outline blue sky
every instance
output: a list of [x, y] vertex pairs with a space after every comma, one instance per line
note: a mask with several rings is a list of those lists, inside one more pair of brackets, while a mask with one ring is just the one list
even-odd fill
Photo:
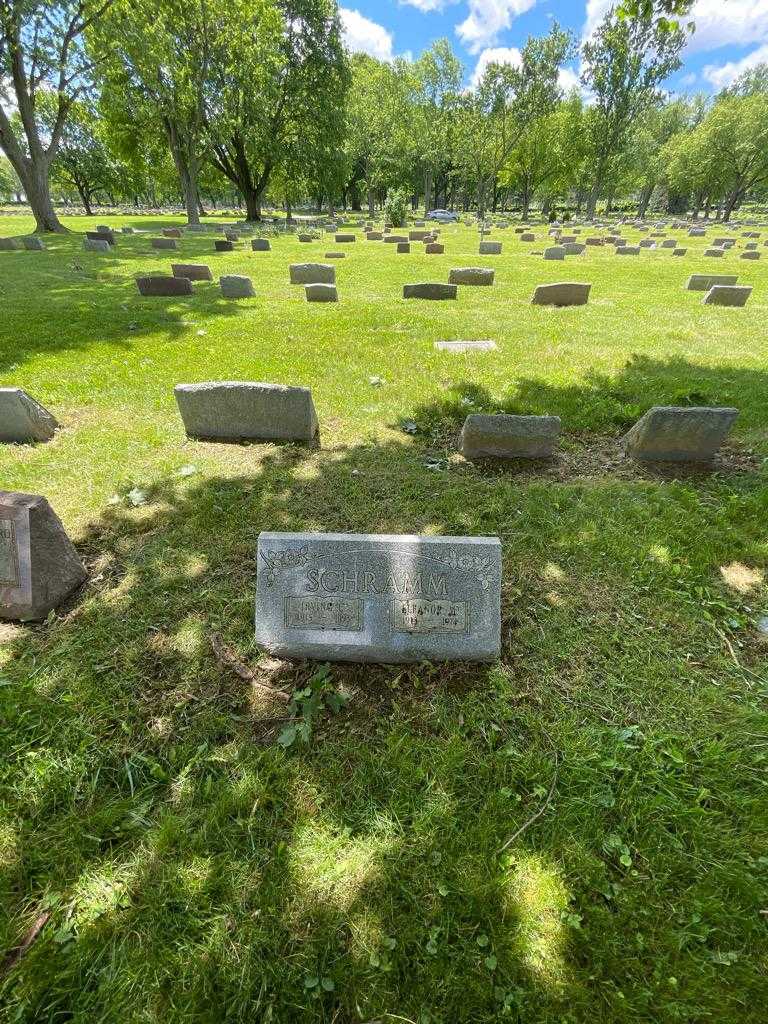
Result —
[[[514, 63], [527, 36], [546, 33], [553, 18], [580, 37], [590, 32], [616, 0], [340, 0], [342, 21], [348, 46], [386, 60], [398, 56], [416, 57], [436, 39], [446, 36], [465, 65], [467, 83], [471, 83], [491, 60]], [[697, 27], [686, 48], [683, 67], [668, 84], [676, 92], [715, 91], [730, 83], [742, 70], [768, 59], [768, 0], [696, 0], [693, 15]], [[576, 81], [577, 65], [562, 75], [565, 87]]]

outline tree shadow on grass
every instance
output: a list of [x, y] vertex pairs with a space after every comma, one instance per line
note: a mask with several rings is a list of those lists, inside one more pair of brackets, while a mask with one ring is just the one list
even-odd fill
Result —
[[[15, 945], [39, 907], [52, 909], [52, 922], [0, 990], [18, 1020], [85, 1018], [161, 1021], [372, 1021], [390, 1012], [410, 1020], [625, 1021], [706, 1017], [747, 1021], [743, 998], [757, 993], [764, 936], [755, 914], [759, 879], [745, 866], [763, 849], [755, 821], [760, 794], [754, 678], [760, 652], [740, 645], [741, 672], [700, 608], [720, 617], [746, 614], [720, 583], [716, 568], [728, 562], [759, 563], [765, 537], [754, 528], [766, 498], [754, 480], [737, 495], [718, 483], [704, 497], [687, 486], [607, 482], [599, 488], [529, 486], [425, 471], [418, 446], [395, 437], [388, 443], [314, 452], [289, 446], [205, 447], [220, 454], [221, 475], [146, 482], [147, 505], [108, 507], [79, 542], [92, 574], [84, 592], [47, 625], [13, 630], [2, 669], [3, 853], [4, 948]], [[256, 538], [262, 529], [500, 535], [504, 548], [502, 659], [498, 665], [332, 666], [332, 681], [352, 698], [347, 713], [318, 721], [311, 745], [284, 751], [274, 741], [285, 704], [221, 667], [208, 642], [215, 632], [253, 668], [257, 682], [289, 689], [305, 685], [317, 666], [277, 661], [255, 648], [252, 628]], [[683, 941], [702, 905], [710, 930], [701, 941]], [[742, 951], [725, 976], [711, 958], [722, 948]], [[675, 974], [685, 994], [670, 996], [666, 979]], [[649, 984], [649, 954], [659, 981]]]

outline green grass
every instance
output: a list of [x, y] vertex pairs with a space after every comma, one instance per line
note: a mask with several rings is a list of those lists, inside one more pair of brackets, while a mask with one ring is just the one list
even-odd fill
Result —
[[[214, 254], [211, 238], [185, 238], [178, 254], [152, 252], [146, 236], [121, 237], [113, 255], [84, 253], [80, 234], [47, 240], [48, 252], [1, 252], [0, 385], [21, 385], [53, 411], [64, 428], [49, 445], [0, 449], [2, 486], [47, 495], [92, 571], [85, 592], [42, 627], [3, 626], [0, 657], [0, 951], [16, 948], [41, 911], [52, 917], [35, 944], [0, 982], [0, 1020], [185, 1024], [268, 1021], [577, 1024], [764, 1022], [768, 991], [768, 747], [766, 645], [754, 625], [768, 609], [768, 348], [768, 261], [705, 260], [705, 241], [678, 234], [688, 257], [658, 251], [623, 260], [597, 248], [565, 263], [545, 263], [506, 230], [502, 257], [478, 257], [475, 232], [449, 226], [444, 256], [398, 255], [382, 244], [357, 241], [338, 265], [339, 305], [308, 305], [286, 267], [340, 246], [279, 238], [270, 253]], [[498, 534], [504, 546], [503, 657], [496, 666], [332, 667], [332, 680], [353, 698], [346, 712], [319, 723], [311, 745], [285, 751], [275, 743], [282, 708], [217, 663], [208, 641], [217, 632], [263, 679], [282, 686], [304, 685], [316, 667], [276, 662], [256, 650], [252, 637], [256, 537], [262, 529]], [[184, 440], [172, 385], [208, 379], [252, 379], [311, 386], [321, 423], [322, 448], [198, 444]], [[713, 474], [641, 472], [619, 457], [616, 439], [645, 409], [656, 403], [735, 404], [742, 414], [720, 467]], [[470, 409], [559, 414], [564, 421], [563, 453], [553, 466], [474, 468], [455, 455], [460, 420]], [[203, 283], [189, 300], [140, 299], [132, 277], [179, 259], [254, 277], [256, 299], [229, 303]], [[495, 288], [462, 289], [456, 303], [404, 302], [403, 282], [446, 279], [450, 266], [495, 266]], [[682, 287], [689, 274], [710, 268], [756, 286], [745, 310], [709, 308]], [[530, 306], [534, 284], [567, 279], [593, 282], [590, 306], [556, 311]], [[455, 356], [433, 350], [441, 338], [493, 338], [498, 352]], [[173, 219], [105, 218], [157, 231]], [[32, 221], [8, 216], [0, 234], [23, 234]], [[554, 780], [551, 803], [503, 853], [500, 848], [544, 805]], [[149, 499], [135, 509], [125, 497], [134, 487]], [[102, 217], [69, 222], [78, 233]]]

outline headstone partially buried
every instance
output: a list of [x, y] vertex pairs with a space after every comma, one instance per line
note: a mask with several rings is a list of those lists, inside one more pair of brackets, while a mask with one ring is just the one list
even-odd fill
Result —
[[0, 491], [0, 619], [15, 621], [41, 621], [86, 579], [86, 571], [60, 521], [44, 497], [16, 492]]
[[706, 294], [703, 300], [703, 304], [731, 307], [744, 307], [752, 293], [752, 286], [724, 285], [714, 285]]
[[561, 419], [555, 416], [470, 414], [464, 424], [461, 437], [461, 452], [469, 460], [480, 459], [538, 459], [551, 458], [561, 431]]
[[148, 297], [173, 296], [189, 296], [193, 294], [192, 283], [188, 277], [177, 277], [160, 275], [137, 276], [136, 281], [140, 295]]
[[483, 268], [474, 268], [467, 267], [463, 268], [454, 268], [449, 271], [449, 283], [458, 285], [471, 286], [492, 286], [494, 282], [495, 272], [493, 269]]
[[737, 275], [716, 275], [694, 274], [689, 277], [685, 290], [694, 291], [709, 291], [714, 285], [735, 285], [737, 282]]
[[501, 544], [497, 537], [453, 537], [264, 532], [259, 536], [257, 557], [256, 642], [278, 657], [389, 664], [428, 661], [494, 661], [500, 653]]
[[318, 435], [318, 422], [310, 390], [303, 387], [292, 387], [260, 382], [204, 382], [206, 383], [176, 385], [174, 392], [187, 435], [195, 439], [237, 442], [245, 440], [313, 442]]
[[575, 282], [563, 282], [559, 283], [537, 285], [532, 301], [534, 305], [539, 305], [563, 307], [570, 306], [579, 306], [587, 304], [591, 289], [591, 284]]
[[621, 442], [627, 454], [640, 461], [710, 462], [723, 443], [738, 415], [738, 409], [727, 407], [685, 407], [657, 406], [652, 408], [630, 429]]
[[458, 354], [476, 351], [485, 352], [497, 350], [497, 344], [492, 340], [457, 340], [453, 341], [445, 340], [436, 341], [434, 347], [439, 351], [444, 351]]
[[435, 283], [417, 283], [413, 284], [406, 284], [403, 288], [403, 298], [407, 299], [448, 300], [457, 299], [457, 285], [453, 284]]
[[1, 387], [0, 392], [0, 442], [13, 443], [31, 443], [48, 441], [53, 437], [58, 424], [54, 417], [41, 405], [21, 388], [15, 387]]
[[303, 264], [293, 264], [289, 266], [290, 284], [312, 284], [316, 283], [329, 284], [335, 284], [336, 278], [335, 266], [328, 264], [307, 263]]

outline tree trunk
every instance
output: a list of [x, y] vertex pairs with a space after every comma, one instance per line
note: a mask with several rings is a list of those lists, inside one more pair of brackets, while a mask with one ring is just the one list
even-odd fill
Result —
[[369, 187], [368, 192], [368, 211], [369, 217], [372, 221], [375, 216], [375, 194], [374, 189]]
[[521, 214], [521, 219], [526, 222], [528, 219], [530, 207], [530, 194], [529, 189], [525, 188], [522, 193]]
[[638, 205], [638, 218], [643, 219], [645, 218], [649, 203], [655, 186], [652, 184], [648, 184], [642, 189]]
[[54, 209], [50, 194], [50, 187], [48, 165], [32, 165], [31, 161], [27, 161], [28, 165], [23, 176], [19, 173], [19, 169], [15, 168], [24, 186], [26, 196], [36, 221], [35, 233], [51, 232], [64, 233], [68, 230], [61, 224]]
[[286, 216], [286, 224], [291, 224], [295, 222], [292, 215], [292, 205], [290, 200], [286, 198], [285, 202]]
[[424, 201], [425, 215], [432, 207], [433, 181], [433, 171], [431, 166], [426, 167], [424, 177]]
[[75, 186], [80, 197], [87, 216], [93, 216], [93, 212], [90, 203], [90, 198], [88, 193], [84, 187], [80, 183], [75, 183]]
[[586, 218], [590, 220], [594, 219], [596, 211], [600, 188], [598, 184], [589, 193], [586, 204]]
[[727, 198], [723, 211], [722, 218], [724, 223], [729, 221], [734, 209], [737, 204], [739, 197], [739, 190], [734, 190]]

